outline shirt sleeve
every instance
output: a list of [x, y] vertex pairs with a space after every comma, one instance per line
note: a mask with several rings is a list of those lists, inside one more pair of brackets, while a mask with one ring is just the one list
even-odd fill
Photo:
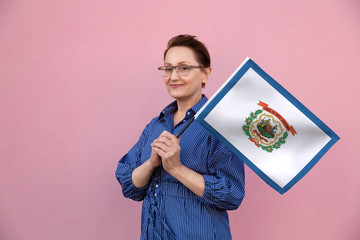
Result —
[[140, 188], [135, 187], [132, 181], [132, 173], [136, 167], [141, 166], [141, 155], [144, 148], [144, 143], [146, 139], [147, 134], [149, 127], [149, 123], [143, 131], [137, 143], [132, 147], [130, 151], [119, 160], [115, 175], [122, 188], [122, 192], [125, 198], [130, 198], [136, 201], [141, 201], [145, 198], [148, 187], [148, 185], [144, 187]]
[[205, 189], [201, 201], [210, 206], [225, 210], [233, 210], [239, 207], [245, 195], [244, 163], [233, 153], [219, 141], [216, 140], [211, 143], [208, 159], [209, 174], [204, 175], [205, 185]]

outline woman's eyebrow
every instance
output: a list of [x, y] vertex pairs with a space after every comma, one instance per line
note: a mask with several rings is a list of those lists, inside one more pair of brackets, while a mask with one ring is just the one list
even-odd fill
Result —
[[179, 62], [179, 64], [184, 64], [185, 63], [190, 64], [190, 62], [186, 61], [181, 61], [183, 62]]
[[[190, 62], [186, 61], [182, 61], [178, 63], [178, 65], [185, 64], [190, 64]], [[166, 63], [166, 62], [163, 64], [168, 65], [173, 65], [170, 63]]]

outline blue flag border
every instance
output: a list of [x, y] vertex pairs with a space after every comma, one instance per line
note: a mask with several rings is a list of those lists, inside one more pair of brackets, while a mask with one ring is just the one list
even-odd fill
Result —
[[[227, 83], [209, 102], [195, 119], [197, 121], [213, 134], [220, 140], [241, 159], [260, 177], [269, 185], [277, 191], [282, 194], [286, 192], [308, 173], [326, 152], [341, 138], [324, 123], [291, 94], [257, 65], [252, 59], [248, 59], [246, 63], [241, 66]], [[247, 158], [225, 138], [210, 125], [205, 120], [206, 117], [221, 100], [234, 86], [249, 69], [250, 67], [296, 107], [332, 139], [313, 157], [313, 158], [290, 182], [283, 187], [281, 187], [270, 178]]]

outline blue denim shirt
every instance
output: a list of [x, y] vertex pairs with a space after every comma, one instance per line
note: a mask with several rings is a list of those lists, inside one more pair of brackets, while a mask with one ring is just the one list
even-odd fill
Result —
[[176, 179], [169, 174], [160, 166], [153, 173], [148, 185], [142, 188], [137, 188], [132, 184], [131, 176], [134, 169], [151, 157], [151, 143], [165, 130], [176, 135], [205, 103], [207, 99], [205, 95], [197, 104], [187, 111], [185, 118], [173, 128], [173, 116], [177, 109], [176, 100], [170, 104], [146, 126], [138, 141], [128, 153], [120, 159], [115, 175], [121, 185], [124, 196], [137, 201], [143, 201], [141, 223], [141, 239], [178, 239], [182, 240], [203, 239], [209, 240], [214, 239], [226, 240], [231, 238], [227, 210], [233, 210], [238, 208], [245, 194], [244, 183], [244, 163], [214, 136], [197, 122], [193, 122], [180, 138], [180, 159], [183, 165], [203, 175], [205, 182], [205, 189], [202, 198], [196, 195]]

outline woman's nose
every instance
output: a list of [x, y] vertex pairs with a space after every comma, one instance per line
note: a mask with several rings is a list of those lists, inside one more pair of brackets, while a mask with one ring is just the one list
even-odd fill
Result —
[[172, 73], [171, 71], [170, 79], [173, 80], [179, 79], [179, 76], [176, 69], [173, 69]]

